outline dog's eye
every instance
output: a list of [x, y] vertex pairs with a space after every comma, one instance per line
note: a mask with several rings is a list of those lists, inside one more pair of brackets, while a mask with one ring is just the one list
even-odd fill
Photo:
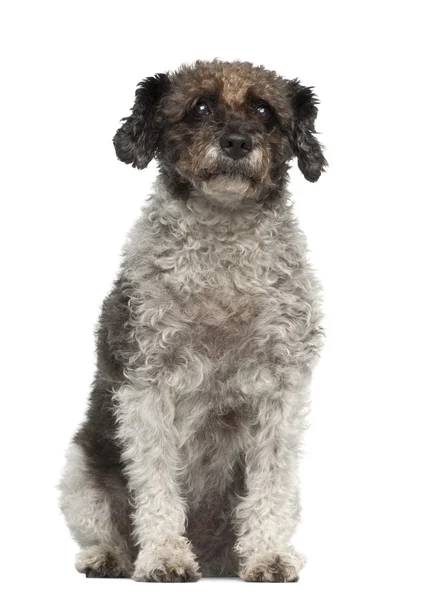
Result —
[[260, 121], [265, 122], [269, 121], [272, 117], [272, 113], [269, 107], [265, 105], [259, 105], [256, 110], [256, 114], [258, 118]]
[[211, 111], [207, 103], [203, 100], [199, 100], [195, 105], [193, 109], [193, 113], [196, 117], [201, 118], [211, 113]]

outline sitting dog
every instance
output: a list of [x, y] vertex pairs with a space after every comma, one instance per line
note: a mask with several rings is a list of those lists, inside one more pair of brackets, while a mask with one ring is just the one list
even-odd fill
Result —
[[297, 467], [308, 404], [308, 383], [322, 344], [320, 289], [306, 258], [305, 241], [293, 214], [286, 189], [289, 163], [294, 156], [305, 179], [316, 182], [326, 165], [321, 146], [313, 134], [318, 102], [311, 88], [246, 62], [198, 62], [174, 72], [147, 78], [137, 88], [133, 109], [113, 138], [118, 159], [142, 170], [156, 156], [160, 170], [153, 192], [126, 245], [120, 274], [103, 306], [97, 334], [97, 368], [86, 417], [71, 443], [61, 484], [61, 507], [71, 532], [81, 549], [75, 567], [90, 577], [131, 577], [139, 581], [190, 581], [206, 576], [239, 576], [248, 581], [296, 581], [303, 562], [289, 542], [300, 517]]

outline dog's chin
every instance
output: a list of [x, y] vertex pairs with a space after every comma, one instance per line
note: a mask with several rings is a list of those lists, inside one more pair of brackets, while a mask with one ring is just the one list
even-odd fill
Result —
[[211, 174], [200, 179], [197, 183], [196, 187], [202, 192], [208, 196], [219, 197], [231, 199], [239, 199], [253, 195], [256, 187], [253, 179], [245, 175], [221, 172], [221, 173]]

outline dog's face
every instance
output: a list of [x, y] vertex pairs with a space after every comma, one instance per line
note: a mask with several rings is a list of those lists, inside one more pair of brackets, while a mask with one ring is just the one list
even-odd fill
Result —
[[209, 195], [218, 195], [262, 198], [279, 189], [286, 176], [289, 161], [297, 155], [299, 167], [308, 181], [317, 181], [326, 164], [320, 144], [314, 136], [314, 124], [317, 113], [317, 100], [311, 89], [303, 86], [296, 80], [285, 80], [274, 73], [248, 63], [198, 62], [192, 67], [184, 66], [174, 74], [160, 74], [139, 83], [132, 113], [113, 137], [118, 159], [143, 169], [155, 155], [158, 159], [161, 169], [175, 189], [189, 191], [194, 189]]

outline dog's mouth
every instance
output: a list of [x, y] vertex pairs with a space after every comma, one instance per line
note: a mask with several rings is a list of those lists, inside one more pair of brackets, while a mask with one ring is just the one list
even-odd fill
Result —
[[205, 181], [209, 181], [215, 179], [226, 179], [230, 181], [233, 180], [243, 180], [248, 181], [252, 183], [258, 183], [259, 179], [255, 174], [246, 171], [242, 169], [226, 168], [218, 168], [220, 169], [208, 170], [204, 170], [199, 174], [199, 178]]
[[223, 170], [223, 171], [208, 173], [203, 174], [201, 178], [205, 180], [207, 180], [220, 177], [232, 179], [251, 179], [251, 177], [243, 173], [236, 172]]
[[257, 147], [247, 157], [236, 159], [225, 157], [214, 149], [204, 154], [200, 153], [196, 158], [192, 156], [190, 161], [186, 158], [182, 163], [181, 174], [200, 190], [210, 195], [215, 194], [222, 194], [226, 196], [249, 196], [260, 193], [266, 179], [267, 161], [263, 159], [263, 151]]

